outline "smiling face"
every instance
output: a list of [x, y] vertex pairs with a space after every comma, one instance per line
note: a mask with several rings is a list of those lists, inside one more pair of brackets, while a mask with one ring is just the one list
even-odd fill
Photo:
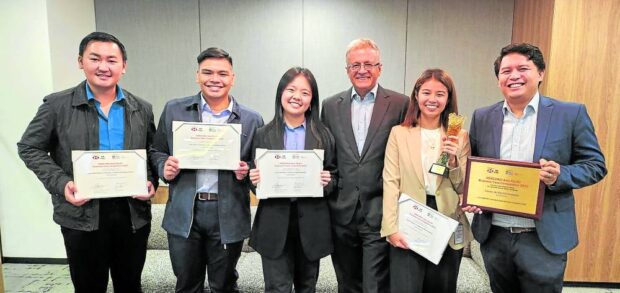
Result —
[[313, 95], [311, 87], [306, 77], [301, 74], [299, 74], [285, 87], [281, 97], [281, 103], [283, 110], [284, 117], [296, 117], [298, 118], [305, 115], [306, 110], [310, 107]]
[[508, 102], [529, 102], [537, 92], [539, 83], [542, 81], [544, 75], [544, 71], [539, 70], [535, 64], [524, 55], [517, 53], [512, 53], [503, 57], [500, 64], [498, 76], [498, 85], [504, 96]]
[[[381, 67], [379, 53], [378, 51], [371, 48], [362, 48], [358, 49], [354, 49], [347, 54], [347, 73], [352, 84], [358, 94], [363, 97], [363, 96], [374, 88], [381, 73]], [[352, 67], [356, 67], [359, 66], [359, 70], [356, 70]]]
[[232, 66], [228, 60], [224, 58], [206, 58], [199, 64], [199, 68], [196, 75], [196, 81], [200, 86], [202, 94], [206, 100], [216, 100], [228, 98], [229, 92], [234, 83], [234, 74], [232, 68]]
[[445, 110], [449, 94], [447, 87], [442, 83], [433, 78], [423, 83], [417, 95], [418, 104], [422, 120], [439, 122], [441, 113]]
[[116, 86], [121, 77], [125, 73], [126, 65], [121, 50], [116, 43], [112, 42], [92, 41], [86, 47], [82, 56], [78, 57], [79, 68], [83, 70], [89, 85], [94, 89], [107, 90]]

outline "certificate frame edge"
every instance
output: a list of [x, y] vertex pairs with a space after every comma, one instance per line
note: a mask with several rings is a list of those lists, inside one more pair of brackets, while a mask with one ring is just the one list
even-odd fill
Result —
[[[464, 188], [463, 193], [463, 201], [461, 207], [465, 207], [469, 205], [467, 202], [469, 189], [470, 171], [472, 162], [500, 164], [521, 167], [540, 168], [539, 163], [514, 161], [473, 156], [469, 156], [466, 165], [466, 171]], [[545, 185], [539, 180], [538, 191], [538, 196], [536, 204], [536, 210], [534, 214], [525, 213], [483, 206], [476, 206], [485, 211], [524, 217], [536, 220], [540, 220], [542, 216], [545, 191]]]

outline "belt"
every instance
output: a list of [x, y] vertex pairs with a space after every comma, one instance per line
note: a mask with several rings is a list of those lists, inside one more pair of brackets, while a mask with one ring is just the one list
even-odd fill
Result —
[[200, 201], [217, 201], [218, 199], [218, 194], [216, 193], [208, 193], [200, 192], [196, 194], [196, 199]]
[[500, 227], [508, 231], [512, 234], [528, 233], [537, 231], [536, 230], [536, 229], [532, 227]]

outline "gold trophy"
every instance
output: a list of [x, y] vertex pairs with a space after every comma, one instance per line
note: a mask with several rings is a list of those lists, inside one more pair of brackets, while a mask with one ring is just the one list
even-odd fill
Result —
[[[447, 137], [453, 136], [457, 136], [462, 128], [465, 120], [465, 117], [454, 113], [450, 113], [448, 119], [448, 127], [446, 131]], [[443, 152], [440, 156], [436, 163], [431, 166], [429, 173], [447, 177], [448, 175], [448, 169], [449, 153]]]

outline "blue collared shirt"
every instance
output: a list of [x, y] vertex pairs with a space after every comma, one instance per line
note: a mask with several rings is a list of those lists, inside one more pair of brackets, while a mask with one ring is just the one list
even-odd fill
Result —
[[373, 89], [366, 94], [363, 98], [355, 91], [355, 88], [352, 89], [351, 104], [351, 121], [354, 135], [359, 154], [361, 155], [365, 142], [368, 131], [376, 98], [376, 94], [378, 89], [378, 84], [376, 84]]
[[292, 129], [288, 124], [284, 123], [284, 150], [305, 150], [305, 142], [306, 124], [305, 120], [302, 124]]
[[[206, 123], [225, 124], [228, 120], [231, 114], [232, 114], [233, 104], [232, 98], [229, 99], [229, 104], [228, 108], [219, 113], [213, 112], [201, 94], [201, 121]], [[196, 187], [196, 192], [203, 192], [218, 193], [218, 170], [197, 170]]]
[[100, 102], [96, 100], [87, 82], [85, 86], [87, 98], [89, 100], [94, 100], [98, 114], [99, 126], [99, 150], [122, 150], [124, 147], [124, 106], [121, 101], [125, 99], [125, 96], [120, 86], [116, 85], [116, 97], [110, 108], [107, 116], [102, 112]]
[[[538, 91], [525, 108], [522, 117], [516, 117], [505, 101], [502, 109], [504, 116], [501, 138], [500, 151], [500, 159], [527, 162], [532, 162], [534, 154], [536, 129], [538, 108], [540, 98]], [[531, 219], [515, 216], [494, 213], [492, 220], [493, 225], [505, 227], [535, 227], [535, 222]]]

